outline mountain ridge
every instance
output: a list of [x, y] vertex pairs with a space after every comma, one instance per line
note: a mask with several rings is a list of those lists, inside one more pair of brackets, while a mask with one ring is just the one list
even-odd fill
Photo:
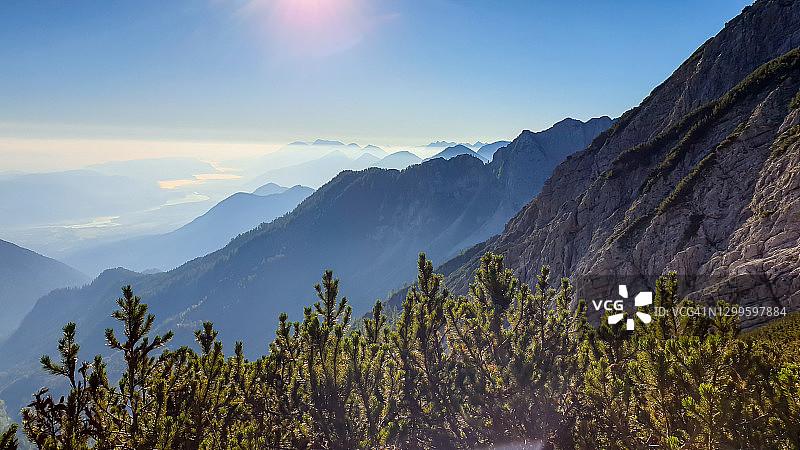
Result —
[[482, 145], [476, 152], [481, 156], [487, 161], [491, 161], [493, 157], [495, 152], [500, 148], [507, 146], [511, 141], [496, 141], [492, 143]]
[[259, 189], [267, 187], [272, 194], [262, 195], [241, 192], [233, 194], [218, 203], [203, 214], [185, 225], [171, 232], [158, 235], [144, 236], [101, 245], [69, 254], [64, 257], [65, 261], [91, 273], [98, 273], [105, 268], [122, 266], [139, 271], [152, 268], [167, 270], [177, 267], [187, 261], [211, 252], [223, 246], [236, 236], [251, 229], [261, 223], [270, 221], [289, 212], [304, 199], [313, 193], [313, 189], [298, 185], [288, 188], [276, 189], [266, 184]]
[[[509, 177], [527, 173], [543, 180], [551, 160], [584, 147], [585, 141], [566, 139], [573, 148], [555, 147], [551, 158], [526, 157], [526, 151], [542, 152], [519, 144], [490, 166], [471, 156], [458, 156], [449, 160], [436, 159], [401, 170], [371, 168], [358, 172], [345, 170], [306, 199], [290, 213], [236, 237], [227, 246], [167, 272], [145, 275], [119, 269], [105, 272], [85, 289], [54, 294], [40, 300], [29, 317], [45, 314], [50, 322], [76, 319], [86, 353], [104, 353], [105, 347], [85, 338], [113, 324], [108, 314], [121, 285], [132, 284], [158, 318], [153, 331], [175, 330], [177, 343], [191, 343], [194, 331], [207, 319], [230, 331], [220, 338], [228, 345], [237, 340], [266, 343], [278, 313], [287, 311], [292, 318], [299, 318], [301, 305], [314, 301], [314, 287], [323, 271], [330, 268], [342, 281], [341, 289], [358, 311], [365, 311], [375, 301], [413, 275], [417, 252], [424, 251], [436, 259], [445, 259], [499, 232], [512, 215], [537, 192], [536, 182], [525, 184], [531, 191], [509, 188]], [[0, 389], [4, 398], [11, 398], [28, 388], [13, 381], [35, 369], [37, 357], [48, 349], [58, 331], [34, 334], [24, 326], [6, 343], [0, 344], [0, 361], [14, 361], [13, 367], [0, 367]], [[501, 163], [518, 166], [532, 160], [537, 164], [525, 170], [497, 172]], [[607, 118], [585, 125], [590, 128], [612, 121]], [[79, 317], [62, 308], [87, 310]], [[559, 131], [550, 129], [539, 133], [551, 134]], [[75, 301], [88, 306], [77, 307]], [[15, 345], [25, 340], [26, 346]]]
[[488, 159], [478, 153], [470, 148], [462, 144], [457, 144], [459, 145], [450, 146], [446, 148], [440, 152], [430, 157], [423, 160], [424, 161], [428, 161], [437, 158], [450, 159], [460, 155], [468, 155], [477, 159], [485, 163]]
[[[791, 267], [792, 252], [798, 247], [798, 232], [790, 220], [798, 215], [793, 203], [798, 181], [778, 167], [791, 167], [797, 145], [792, 141], [798, 122], [798, 111], [791, 106], [798, 90], [797, 47], [800, 43], [800, 3], [772, 0], [749, 6], [715, 37], [708, 40], [638, 106], [625, 113], [611, 128], [597, 137], [590, 146], [559, 165], [545, 183], [541, 192], [508, 223], [501, 235], [477, 246], [468, 260], [449, 264], [448, 284], [460, 293], [467, 288], [479, 254], [486, 250], [504, 254], [507, 263], [525, 283], [533, 283], [541, 266], [550, 265], [554, 277], [569, 277], [576, 286], [591, 286], [578, 293], [584, 298], [609, 298], [620, 279], [652, 288], [654, 278], [667, 270], [677, 270], [682, 277], [682, 293], [691, 297], [715, 298], [747, 305], [770, 304], [799, 308], [797, 274]], [[768, 195], [773, 183], [784, 187], [785, 198]], [[754, 326], [768, 318], [744, 318], [743, 325]], [[761, 245], [746, 236], [759, 236], [771, 244]], [[783, 159], [772, 158], [775, 148], [783, 148]], [[774, 208], [758, 204], [772, 197]], [[724, 291], [726, 282], [738, 287]]]
[[78, 286], [89, 281], [89, 277], [75, 269], [61, 262], [4, 240], [0, 240], [0, 308], [2, 312], [0, 316], [0, 340], [9, 336], [19, 325], [27, 314], [34, 308], [36, 300], [54, 289], [71, 286]]

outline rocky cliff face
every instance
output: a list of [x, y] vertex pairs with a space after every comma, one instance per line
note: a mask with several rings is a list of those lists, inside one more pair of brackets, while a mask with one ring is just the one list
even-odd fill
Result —
[[[800, 72], [797, 47], [800, 43], [800, 1], [761, 1], [743, 11], [716, 36], [705, 43], [639, 106], [622, 116], [614, 126], [594, 140], [588, 148], [559, 165], [545, 183], [541, 193], [508, 223], [501, 235], [471, 253], [476, 255], [485, 249], [502, 253], [524, 282], [533, 282], [542, 265], [550, 265], [554, 275], [571, 277], [583, 298], [609, 298], [620, 280], [652, 286], [655, 277], [667, 270], [678, 271], [685, 292], [707, 302], [723, 299], [743, 304], [782, 305], [798, 309], [797, 257], [798, 253], [797, 210], [797, 100]], [[476, 256], [470, 257], [451, 271], [450, 283], [462, 291], [470, 280]], [[756, 324], [760, 319], [745, 319], [745, 326]]]
[[576, 149], [584, 149], [602, 132], [608, 129], [614, 122], [607, 116], [591, 119], [585, 123], [575, 119], [567, 118], [555, 124], [550, 128], [541, 132], [524, 131], [508, 145], [497, 150], [488, 166], [501, 181], [515, 203], [511, 206], [515, 213], [530, 201], [530, 192], [539, 192], [550, 173], [539, 168], [556, 167], [574, 153]]

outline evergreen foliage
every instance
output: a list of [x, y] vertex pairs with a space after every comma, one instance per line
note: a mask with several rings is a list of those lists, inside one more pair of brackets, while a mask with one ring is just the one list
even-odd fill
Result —
[[[547, 266], [543, 268], [535, 286], [522, 285], [504, 265], [502, 255], [485, 254], [467, 296], [453, 296], [423, 254], [419, 257], [417, 283], [411, 287], [395, 324], [390, 325], [379, 301], [360, 326], [355, 326], [347, 298], [339, 295], [339, 280], [328, 270], [315, 288], [320, 301], [305, 309], [302, 322], [292, 322], [282, 313], [269, 353], [252, 362], [244, 358], [241, 341], [227, 357], [212, 323], [206, 322], [195, 334], [198, 350], [186, 347], [155, 354], [173, 335], [151, 336], [153, 317], [127, 285], [112, 316], [123, 325], [123, 341], [109, 328], [105, 342], [124, 359], [124, 372], [117, 385], [110, 384], [102, 357], [80, 364], [75, 323], [66, 324], [58, 344], [59, 361], [43, 356], [42, 369], [69, 381], [69, 392], [58, 400], [43, 388], [23, 413], [23, 431], [37, 447], [47, 449], [124, 449], [403, 448], [470, 448], [506, 445], [557, 448], [795, 448], [800, 445], [800, 359], [780, 352], [788, 341], [797, 341], [797, 332], [774, 341], [752, 333], [740, 337], [738, 321], [730, 317], [677, 317], [672, 307], [692, 305], [677, 298], [677, 277], [670, 275], [659, 279], [652, 308], [663, 307], [667, 313], [631, 333], [620, 324], [594, 327], [585, 322], [585, 303], [573, 300], [573, 288], [564, 280], [552, 287]], [[0, 449], [16, 449], [14, 426], [0, 438]], [[796, 319], [779, 326], [794, 331]]]
[[16, 438], [17, 424], [12, 424], [9, 429], [4, 432], [0, 433], [0, 450], [17, 450], [18, 446], [18, 442]]

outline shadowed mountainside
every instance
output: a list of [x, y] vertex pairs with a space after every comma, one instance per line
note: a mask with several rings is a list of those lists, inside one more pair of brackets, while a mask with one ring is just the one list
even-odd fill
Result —
[[9, 336], [17, 327], [34, 306], [36, 300], [54, 289], [71, 286], [79, 286], [90, 280], [86, 275], [62, 263], [6, 241], [0, 240], [0, 340]]
[[[342, 279], [342, 290], [358, 313], [365, 311], [372, 303], [413, 275], [416, 254], [423, 251], [441, 261], [499, 232], [511, 216], [537, 193], [548, 172], [568, 154], [583, 148], [594, 137], [585, 130], [601, 131], [613, 122], [607, 116], [584, 123], [567, 119], [540, 133], [523, 132], [520, 142], [512, 143], [488, 165], [466, 154], [449, 160], [437, 159], [412, 166], [402, 171], [373, 168], [358, 172], [344, 171], [309, 197], [290, 213], [238, 237], [223, 248], [168, 272], [145, 275], [122, 269], [107, 270], [85, 289], [54, 293], [41, 298], [18, 332], [0, 346], [0, 395], [14, 405], [28, 397], [39, 376], [38, 358], [50, 349], [64, 321], [76, 321], [79, 341], [86, 353], [103, 353], [107, 351], [95, 338], [113, 323], [107, 312], [119, 295], [119, 286], [132, 284], [158, 317], [153, 331], [175, 330], [177, 345], [193, 342], [193, 332], [207, 319], [228, 330], [222, 340], [228, 345], [237, 340], [247, 340], [254, 352], [271, 338], [278, 313], [287, 312], [293, 320], [302, 317], [301, 305], [310, 304], [316, 296], [312, 287], [326, 268]], [[552, 149], [533, 143], [553, 141]], [[525, 181], [521, 189], [513, 185]], [[527, 173], [531, 180], [521, 179]]]
[[430, 157], [425, 159], [425, 161], [431, 160], [437, 158], [450, 159], [460, 155], [469, 155], [474, 157], [484, 162], [488, 161], [488, 159], [464, 145], [459, 144], [451, 147], [446, 148], [440, 152]]
[[[670, 269], [681, 275], [682, 293], [704, 301], [724, 300], [745, 305], [800, 307], [800, 285], [797, 261], [800, 242], [799, 162], [800, 110], [800, 51], [800, 3], [772, 0], [748, 7], [716, 36], [705, 43], [640, 105], [629, 111], [587, 148], [558, 165], [538, 196], [507, 224], [503, 233], [446, 264], [450, 286], [461, 293], [466, 290], [478, 261], [477, 256], [485, 250], [502, 253], [523, 282], [533, 283], [542, 265], [551, 265], [553, 275], [570, 277], [584, 298], [613, 298], [620, 281], [652, 288], [655, 277]], [[745, 318], [744, 326], [752, 326], [769, 318]]]
[[483, 145], [475, 152], [482, 156], [486, 160], [490, 162], [493, 157], [494, 153], [500, 148], [504, 147], [510, 143], [509, 141], [497, 141], [492, 143]]

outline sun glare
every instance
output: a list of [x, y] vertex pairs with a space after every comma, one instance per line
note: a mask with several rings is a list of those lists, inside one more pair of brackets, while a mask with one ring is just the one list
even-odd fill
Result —
[[351, 3], [347, 0], [279, 0], [276, 6], [276, 10], [282, 17], [287, 25], [302, 28], [312, 29], [319, 27], [326, 26], [343, 19], [346, 12], [346, 3]]
[[266, 39], [273, 53], [282, 56], [326, 56], [338, 53], [354, 46], [362, 40], [370, 24], [359, 0], [277, 0], [273, 1], [255, 0], [240, 12], [243, 17], [254, 22]]

